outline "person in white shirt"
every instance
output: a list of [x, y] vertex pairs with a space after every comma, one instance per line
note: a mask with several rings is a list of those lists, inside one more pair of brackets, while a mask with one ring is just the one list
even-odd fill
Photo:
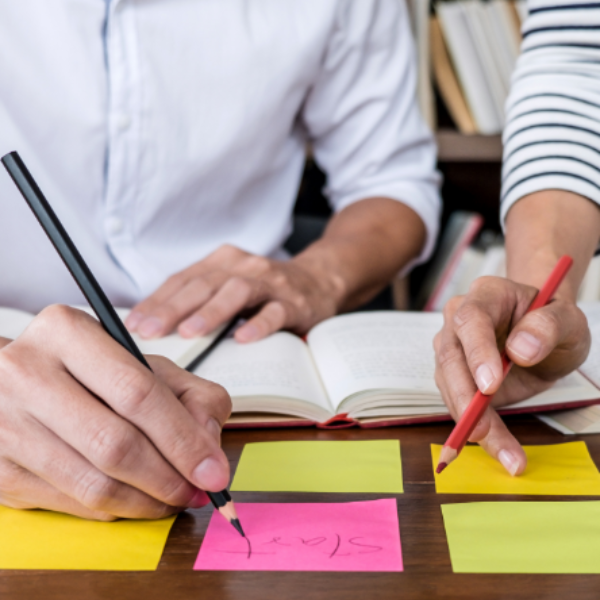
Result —
[[[194, 0], [139, 2], [128, 0], [23, 0], [2, 3], [0, 12], [0, 154], [18, 150], [115, 306], [134, 306], [127, 325], [143, 337], [157, 337], [176, 329], [185, 337], [205, 334], [246, 307], [256, 312], [235, 334], [239, 342], [251, 342], [282, 328], [303, 333], [320, 320], [363, 303], [379, 291], [394, 274], [426, 259], [434, 245], [440, 208], [433, 139], [418, 113], [415, 95], [416, 69], [406, 6], [397, 0]], [[0, 174], [0, 304], [40, 312], [29, 329], [14, 342], [0, 339], [0, 502], [9, 506], [50, 508], [92, 518], [155, 517], [206, 501], [201, 489], [220, 490], [228, 481], [228, 463], [219, 446], [220, 430], [230, 411], [230, 401], [223, 389], [181, 371], [168, 362], [152, 359], [153, 374], [142, 368], [84, 314], [64, 306], [81, 303], [81, 295], [5, 173]], [[323, 237], [290, 261], [281, 248], [288, 234], [307, 144], [327, 176], [326, 193], [335, 212]]]

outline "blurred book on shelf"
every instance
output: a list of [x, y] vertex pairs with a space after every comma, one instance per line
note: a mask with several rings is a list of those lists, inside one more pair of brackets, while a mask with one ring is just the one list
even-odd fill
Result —
[[[481, 231], [484, 219], [476, 213], [457, 211], [452, 214], [444, 231], [437, 250], [417, 297], [414, 308], [426, 311], [441, 311], [448, 300], [455, 296], [466, 294], [474, 280], [483, 276], [506, 277], [506, 255], [502, 235], [488, 230]], [[580, 287], [577, 299], [578, 303], [600, 303], [600, 254], [592, 259]], [[586, 312], [589, 321], [592, 317], [600, 323], [600, 307], [597, 315]], [[598, 354], [600, 362], [600, 348]], [[600, 339], [600, 327], [598, 333]]]
[[510, 81], [520, 50], [522, 20], [526, 17], [526, 8], [524, 0], [446, 0], [433, 3], [434, 15], [429, 12], [429, 0], [408, 0], [419, 57], [419, 69], [418, 90], [421, 109], [431, 127], [435, 129], [436, 125], [434, 85], [458, 130], [464, 134], [482, 134], [489, 135], [501, 133], [504, 122], [504, 106], [510, 87]]
[[407, 0], [408, 7], [411, 19], [411, 26], [416, 45], [418, 78], [417, 83], [417, 92], [421, 113], [432, 130], [437, 129], [437, 122], [434, 93], [432, 84], [430, 47], [429, 36], [430, 0]]

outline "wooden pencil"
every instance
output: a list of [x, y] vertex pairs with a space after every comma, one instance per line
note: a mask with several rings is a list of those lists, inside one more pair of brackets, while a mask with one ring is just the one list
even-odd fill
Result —
[[[108, 334], [140, 361], [144, 366], [151, 370], [146, 360], [117, 314], [109, 300], [42, 192], [17, 152], [11, 152], [0, 159], [55, 248]], [[236, 513], [234, 504], [227, 490], [219, 492], [206, 492], [215, 507], [237, 530], [244, 537], [244, 533]], [[217, 345], [213, 343], [210, 350]], [[205, 358], [205, 354], [198, 358]]]
[[[474, 429], [493, 399], [493, 395], [486, 395], [478, 390], [475, 394], [469, 405], [457, 423], [442, 449], [436, 471], [439, 474], [452, 462], [457, 458]], [[566, 255], [561, 257], [541, 289], [534, 299], [526, 312], [526, 314], [542, 307], [549, 303], [571, 267], [574, 259]], [[510, 370], [512, 363], [504, 350], [501, 355], [503, 366], [503, 377], [504, 379]]]

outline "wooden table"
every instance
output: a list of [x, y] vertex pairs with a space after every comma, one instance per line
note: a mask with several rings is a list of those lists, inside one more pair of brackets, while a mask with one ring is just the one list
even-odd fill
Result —
[[[174, 526], [157, 572], [142, 573], [34, 571], [0, 571], [0, 600], [64, 599], [151, 600], [209, 599], [282, 600], [454, 599], [465, 598], [481, 600], [504, 599], [600, 599], [600, 575], [472, 575], [452, 573], [440, 508], [440, 504], [484, 500], [563, 500], [567, 497], [525, 497], [457, 495], [437, 495], [434, 488], [429, 443], [443, 443], [450, 430], [449, 424], [362, 431], [358, 430], [324, 431], [309, 429], [258, 431], [229, 431], [224, 434], [223, 444], [234, 471], [244, 444], [253, 441], [401, 439], [405, 494], [397, 495], [405, 571], [401, 573], [359, 573], [193, 572], [192, 567], [208, 523], [210, 511], [208, 507], [181, 515]], [[236, 501], [266, 501], [275, 502], [366, 500], [390, 496], [371, 494], [235, 493]], [[567, 439], [531, 417], [512, 417], [509, 422], [518, 439], [525, 444], [561, 443]], [[584, 436], [596, 463], [600, 465], [600, 435]]]

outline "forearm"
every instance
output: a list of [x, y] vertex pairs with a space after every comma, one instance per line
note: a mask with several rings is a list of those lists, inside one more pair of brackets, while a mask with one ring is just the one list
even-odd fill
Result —
[[317, 276], [327, 290], [335, 299], [338, 310], [349, 310], [366, 302], [382, 289], [403, 266], [420, 254], [426, 239], [425, 225], [419, 216], [408, 206], [388, 198], [369, 198], [348, 206], [332, 218], [322, 238], [293, 259], [297, 264]]
[[558, 190], [546, 190], [526, 196], [514, 204], [508, 213], [506, 220], [507, 276], [514, 281], [540, 287], [560, 257], [566, 253], [574, 259], [574, 264], [567, 278], [559, 291], [559, 295], [574, 300], [587, 268], [600, 239], [600, 208], [593, 202], [574, 193]]

